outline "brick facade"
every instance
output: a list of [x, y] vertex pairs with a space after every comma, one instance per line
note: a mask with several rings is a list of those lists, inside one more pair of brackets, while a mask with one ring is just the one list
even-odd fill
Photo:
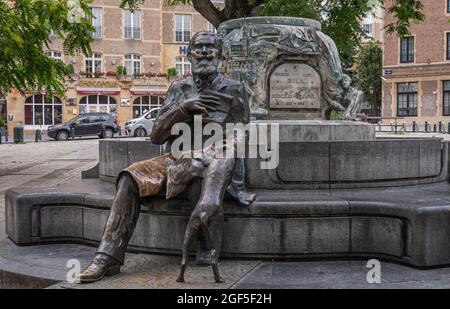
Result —
[[[447, 40], [446, 32], [450, 32], [450, 14], [447, 7], [447, 0], [422, 0], [424, 7], [423, 12], [426, 17], [424, 22], [411, 25], [410, 30], [411, 34], [414, 38], [414, 61], [410, 63], [400, 63], [401, 51], [400, 47], [401, 41], [397, 34], [384, 34], [383, 70], [383, 96], [382, 117], [396, 117], [398, 113], [398, 83], [417, 83], [417, 115], [409, 116], [398, 116], [404, 118], [398, 121], [410, 124], [414, 121], [423, 127], [425, 120], [431, 124], [441, 122], [450, 122], [450, 116], [443, 116], [443, 82], [450, 79], [450, 60], [446, 60]], [[393, 17], [386, 13], [384, 19], [385, 25], [394, 22]], [[386, 8], [392, 5], [393, 0], [389, 0], [385, 3]], [[383, 122], [388, 123], [392, 121], [387, 119]]]
[[[139, 8], [141, 14], [140, 39], [124, 39], [124, 10], [119, 8], [119, 2], [115, 0], [94, 0], [90, 6], [94, 8], [101, 8], [102, 16], [101, 38], [95, 38], [92, 47], [92, 51], [101, 55], [101, 76], [94, 78], [89, 78], [82, 73], [86, 71], [85, 56], [70, 56], [62, 55], [62, 59], [65, 63], [74, 65], [75, 73], [73, 79], [66, 82], [68, 88], [62, 101], [62, 121], [66, 122], [80, 113], [80, 100], [87, 95], [84, 91], [89, 90], [88, 94], [103, 94], [103, 90], [120, 90], [108, 95], [116, 101], [116, 111], [121, 125], [135, 116], [133, 109], [133, 101], [143, 95], [142, 90], [146, 91], [145, 95], [163, 96], [170, 83], [166, 76], [155, 77], [156, 74], [167, 74], [167, 69], [176, 67], [176, 57], [185, 57], [183, 49], [188, 43], [176, 43], [175, 38], [175, 14], [191, 15], [191, 33], [208, 30], [208, 22], [190, 6], [184, 5], [173, 7], [164, 6], [164, 0], [146, 0]], [[8, 122], [8, 130], [11, 135], [15, 124], [25, 124], [25, 134], [34, 134], [35, 129], [39, 128], [45, 130], [49, 125], [26, 125], [25, 120], [25, 98], [16, 91], [12, 91], [6, 98], [7, 104], [7, 114], [13, 116], [13, 120]], [[117, 66], [125, 66], [125, 58], [126, 54], [135, 54], [140, 56], [140, 71], [147, 76], [129, 77], [107, 76], [107, 72], [116, 72]], [[62, 43], [56, 39], [50, 43], [50, 50], [63, 53]], [[132, 91], [138, 88], [139, 92]], [[127, 99], [132, 104], [126, 103]]]

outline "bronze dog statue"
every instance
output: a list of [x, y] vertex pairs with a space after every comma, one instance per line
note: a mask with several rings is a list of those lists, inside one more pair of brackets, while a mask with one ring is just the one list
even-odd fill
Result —
[[[220, 283], [224, 282], [219, 273], [218, 262], [222, 241], [222, 235], [224, 218], [223, 205], [223, 198], [231, 177], [235, 163], [235, 158], [218, 158], [217, 154], [217, 150], [212, 147], [202, 153], [188, 152], [178, 159], [176, 163], [168, 169], [168, 174], [166, 198], [172, 198], [183, 192], [191, 180], [195, 177], [203, 177], [202, 187], [208, 187], [208, 190], [203, 190], [197, 203], [190, 217], [185, 233], [182, 249], [182, 259], [180, 272], [176, 282], [184, 282], [184, 275], [187, 265], [190, 247], [192, 240], [201, 228], [206, 240], [207, 247], [210, 252], [212, 260], [212, 266], [215, 282]], [[209, 194], [204, 194], [204, 192], [209, 192]]]

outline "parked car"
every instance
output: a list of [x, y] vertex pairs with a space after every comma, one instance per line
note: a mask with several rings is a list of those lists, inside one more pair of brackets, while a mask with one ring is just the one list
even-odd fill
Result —
[[106, 113], [86, 113], [77, 116], [66, 123], [50, 126], [47, 131], [47, 135], [51, 138], [62, 141], [69, 139], [71, 136], [71, 129], [76, 137], [87, 136], [93, 136], [97, 135], [101, 138], [110, 138], [114, 137], [114, 134], [119, 132], [120, 128], [117, 119], [114, 115]]
[[137, 137], [144, 137], [150, 134], [155, 120], [157, 115], [160, 108], [154, 108], [149, 111], [140, 117], [131, 120], [125, 123], [125, 134], [130, 135]]

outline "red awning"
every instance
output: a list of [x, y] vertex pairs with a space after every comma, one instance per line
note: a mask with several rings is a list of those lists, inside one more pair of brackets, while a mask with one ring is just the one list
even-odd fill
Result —
[[121, 91], [120, 88], [95, 88], [81, 87], [77, 87], [76, 90], [77, 90], [77, 94], [84, 95], [119, 95]]

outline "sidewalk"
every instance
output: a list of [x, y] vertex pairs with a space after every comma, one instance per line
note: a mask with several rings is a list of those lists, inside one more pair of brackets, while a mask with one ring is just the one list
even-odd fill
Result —
[[[35, 143], [35, 136], [33, 135], [28, 135], [24, 136], [24, 143]], [[8, 141], [6, 142], [4, 135], [1, 140], [1, 144], [5, 144], [5, 143], [9, 144], [13, 144], [14, 142], [14, 136], [8, 136]], [[42, 140], [38, 142], [56, 142], [56, 140], [48, 137], [46, 134], [42, 134], [41, 139]], [[124, 130], [122, 130], [121, 135], [117, 134], [115, 134], [114, 138], [134, 138], [134, 136], [132, 136], [126, 135]], [[84, 137], [75, 137], [75, 140], [83, 140], [96, 139], [100, 139], [96, 136], [86, 136]], [[70, 137], [69, 140], [73, 140]]]

